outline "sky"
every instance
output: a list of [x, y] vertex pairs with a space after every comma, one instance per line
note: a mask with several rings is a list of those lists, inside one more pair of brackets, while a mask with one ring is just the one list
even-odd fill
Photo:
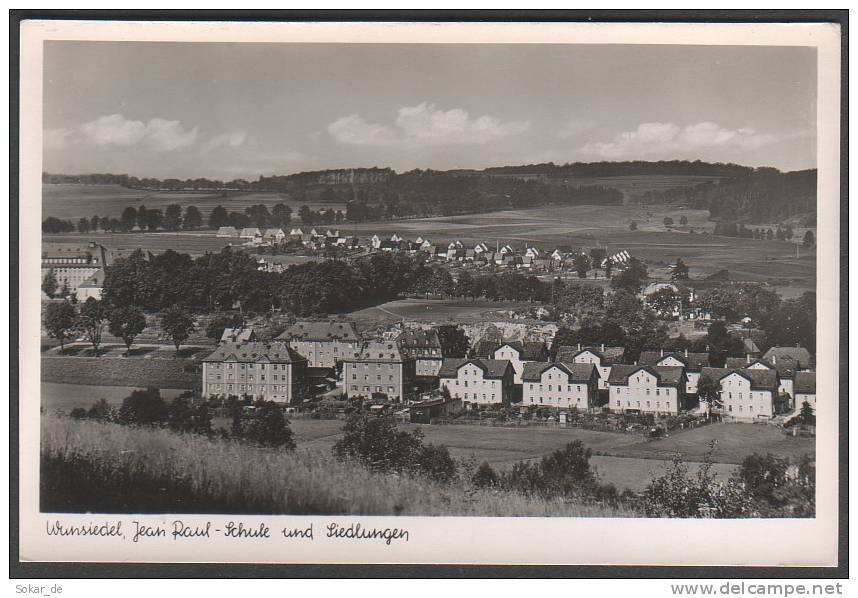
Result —
[[77, 42], [46, 42], [44, 55], [43, 170], [55, 173], [121, 172], [139, 177], [235, 179], [331, 168], [390, 167], [400, 172], [416, 168], [447, 169], [553, 162], [683, 159], [727, 162], [792, 170], [816, 167], [816, 56], [814, 48], [730, 46], [342, 44], [277, 44]]

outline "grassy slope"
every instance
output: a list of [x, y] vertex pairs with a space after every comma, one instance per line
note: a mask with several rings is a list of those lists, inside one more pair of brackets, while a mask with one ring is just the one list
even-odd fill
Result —
[[142, 359], [67, 357], [43, 357], [41, 361], [41, 381], [76, 384], [144, 387], [148, 386], [195, 389], [200, 387], [200, 373], [183, 371], [186, 366], [195, 365], [196, 361], [188, 359]]
[[199, 512], [386, 515], [551, 516], [610, 517], [635, 515], [599, 505], [588, 506], [569, 502], [532, 500], [514, 493], [479, 491], [462, 482], [444, 486], [405, 477], [377, 474], [352, 464], [343, 464], [320, 452], [299, 450], [293, 454], [174, 433], [164, 430], [140, 429], [46, 416], [42, 420], [42, 459], [45, 475], [42, 480], [41, 510], [75, 512], [94, 510], [109, 512], [139, 512], [146, 509], [162, 512]]

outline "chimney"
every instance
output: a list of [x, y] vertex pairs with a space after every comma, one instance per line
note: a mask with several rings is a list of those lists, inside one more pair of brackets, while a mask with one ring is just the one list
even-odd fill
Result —
[[577, 344], [577, 349], [580, 350], [581, 350], [581, 346], [580, 342], [578, 343]]
[[660, 357], [663, 357], [664, 355], [664, 349], [662, 349], [664, 348], [660, 349]]
[[605, 345], [603, 342], [601, 345], [601, 351], [604, 352], [605, 350]]
[[772, 358], [772, 364], [775, 365], [776, 365], [777, 361], [777, 359], [776, 355], [773, 355]]
[[686, 347], [684, 354], [687, 359], [688, 356], [688, 350]]
[[751, 356], [750, 354], [746, 354], [746, 361], [749, 365], [751, 362]]

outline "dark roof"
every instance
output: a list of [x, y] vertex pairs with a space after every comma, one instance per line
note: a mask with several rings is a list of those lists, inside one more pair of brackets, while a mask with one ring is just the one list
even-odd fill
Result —
[[295, 351], [285, 342], [273, 341], [269, 342], [255, 341], [257, 342], [235, 343], [225, 342], [203, 360], [207, 362], [220, 362], [233, 359], [239, 362], [257, 362], [290, 363], [307, 360]]
[[573, 362], [575, 357], [585, 351], [589, 351], [600, 357], [600, 359], [603, 365], [622, 363], [625, 353], [625, 348], [616, 346], [593, 347], [581, 346], [580, 349], [576, 346], [560, 346], [557, 354], [556, 361]]
[[816, 373], [812, 371], [800, 371], [795, 374], [794, 393], [809, 393], [816, 394]]
[[626, 385], [629, 376], [638, 371], [643, 370], [657, 377], [659, 386], [677, 386], [683, 382], [685, 378], [683, 367], [640, 365], [614, 365], [612, 369], [608, 380], [610, 384]]
[[707, 376], [716, 381], [720, 381], [723, 378], [731, 374], [735, 373], [751, 381], [751, 388], [755, 390], [768, 390], [777, 391], [778, 383], [778, 376], [776, 370], [735, 368], [703, 368], [700, 376]]
[[495, 349], [501, 344], [492, 339], [479, 339], [474, 347], [474, 353], [479, 358], [490, 358], [493, 356]]
[[597, 375], [595, 366], [591, 364], [559, 363], [532, 362], [525, 364], [522, 377], [522, 381], [532, 381], [536, 382], [541, 381], [541, 375], [548, 369], [552, 367], [557, 367], [569, 374], [570, 382], [587, 382]]
[[441, 348], [440, 340], [436, 329], [420, 330], [414, 329], [405, 331], [396, 339], [404, 349]]
[[400, 362], [408, 358], [396, 341], [374, 341], [366, 343], [357, 351], [349, 357], [344, 357], [343, 361], [358, 362]]
[[791, 358], [797, 362], [800, 368], [807, 368], [811, 366], [812, 361], [812, 357], [808, 350], [802, 347], [771, 347], [763, 356], [767, 361], [775, 363], [782, 358]]
[[725, 364], [725, 368], [740, 369], [750, 369], [753, 364], [761, 364], [768, 369], [777, 371], [780, 378], [793, 378], [796, 373], [797, 363], [790, 358], [783, 358], [778, 360], [777, 364], [773, 364], [763, 359], [751, 359], [749, 362], [747, 358], [727, 358]]
[[669, 352], [657, 350], [648, 350], [642, 352], [639, 359], [639, 363], [646, 365], [657, 365], [662, 360], [669, 357], [673, 357], [683, 363], [688, 370], [697, 371], [704, 367], [709, 367], [709, 357], [708, 353], [680, 352]]
[[439, 373], [439, 377], [453, 378], [458, 376], [458, 370], [463, 366], [467, 364], [472, 364], [483, 370], [485, 379], [498, 379], [503, 378], [504, 374], [512, 367], [508, 360], [483, 359], [450, 358], [445, 358], [442, 363]]
[[332, 341], [336, 340], [349, 342], [353, 342], [359, 340], [354, 324], [346, 321], [299, 321], [276, 338], [280, 340], [325, 341]]

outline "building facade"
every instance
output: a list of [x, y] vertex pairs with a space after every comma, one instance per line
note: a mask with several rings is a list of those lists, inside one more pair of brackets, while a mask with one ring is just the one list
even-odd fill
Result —
[[544, 343], [532, 341], [510, 341], [502, 344], [493, 351], [492, 357], [496, 360], [504, 360], [509, 361], [515, 371], [514, 380], [514, 384], [522, 384], [522, 378], [526, 362], [547, 362], [548, 356], [547, 350]]
[[462, 400], [466, 404], [507, 404], [511, 401], [515, 373], [511, 364], [508, 360], [448, 358], [444, 360], [439, 375], [441, 388], [449, 391], [451, 397]]
[[691, 395], [697, 394], [697, 386], [701, 374], [702, 368], [710, 366], [708, 353], [697, 353], [685, 351], [681, 352], [667, 352], [661, 350], [657, 351], [643, 351], [640, 356], [639, 363], [642, 365], [665, 366], [670, 367], [681, 367], [685, 368], [686, 382], [686, 394]]
[[352, 356], [360, 347], [360, 340], [355, 327], [353, 323], [341, 321], [298, 321], [276, 339], [288, 342], [291, 347], [308, 360], [309, 367], [334, 367], [346, 357]]
[[88, 243], [42, 243], [41, 276], [43, 280], [49, 271], [53, 271], [60, 289], [66, 284], [71, 294], [76, 295], [78, 288], [105, 267], [111, 265], [107, 249], [102, 245], [92, 242]]
[[794, 408], [799, 412], [805, 402], [809, 403], [815, 414], [816, 410], [816, 373], [812, 371], [802, 371], [796, 373], [794, 389], [795, 390], [794, 401]]
[[658, 415], [666, 415], [677, 414], [687, 408], [686, 399], [686, 379], [683, 367], [614, 365], [611, 370], [609, 382], [609, 406], [611, 410], [622, 413], [650, 413]]
[[523, 376], [523, 385], [522, 396], [524, 406], [533, 405], [586, 410], [596, 407], [599, 375], [594, 364], [555, 363], [539, 363], [533, 362], [525, 365]]
[[406, 330], [396, 339], [400, 346], [416, 360], [416, 376], [433, 377], [438, 375], [443, 361], [442, 348], [437, 331], [433, 329], [427, 330]]
[[599, 376], [599, 390], [607, 391], [611, 370], [613, 365], [622, 363], [625, 352], [624, 347], [607, 347], [603, 345], [599, 348], [577, 346], [576, 347], [566, 346], [559, 346], [556, 360], [560, 362], [583, 364], [593, 364], [597, 369]]
[[770, 419], [776, 414], [783, 411], [779, 401], [777, 371], [767, 369], [750, 369], [704, 368], [702, 374], [717, 382], [720, 388], [719, 392], [721, 405], [717, 409], [723, 418], [731, 420], [747, 420]]
[[267, 342], [223, 343], [211, 354], [203, 360], [202, 387], [203, 396], [249, 396], [253, 398], [285, 403], [297, 402], [305, 398], [307, 387], [307, 361], [284, 342]]
[[385, 395], [389, 401], [402, 401], [412, 399], [415, 393], [416, 360], [401, 349], [395, 341], [367, 343], [343, 358], [343, 390], [349, 398], [361, 396], [371, 398], [375, 395]]

